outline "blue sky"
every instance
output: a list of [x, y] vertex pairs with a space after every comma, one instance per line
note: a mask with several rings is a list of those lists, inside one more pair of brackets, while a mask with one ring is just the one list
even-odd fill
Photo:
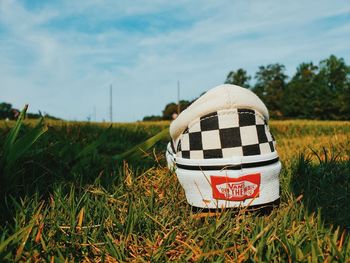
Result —
[[108, 120], [108, 107], [109, 85], [114, 86], [114, 121], [139, 121], [144, 115], [159, 115], [166, 104], [176, 100], [176, 86], [179, 79], [181, 87], [181, 98], [190, 100], [214, 86], [223, 83], [228, 72], [243, 67], [253, 77], [259, 66], [277, 62], [285, 65], [289, 75], [293, 74], [299, 63], [312, 61], [316, 63], [332, 54], [343, 58], [350, 64], [350, 5], [348, 0], [288, 1], [237, 1], [233, 0], [153, 1], [83, 0], [42, 1], [36, 0], [0, 0], [0, 100], [12, 103], [14, 107], [20, 108], [28, 102], [31, 112], [43, 111], [68, 120], [85, 120], [92, 115], [95, 107], [97, 121]]

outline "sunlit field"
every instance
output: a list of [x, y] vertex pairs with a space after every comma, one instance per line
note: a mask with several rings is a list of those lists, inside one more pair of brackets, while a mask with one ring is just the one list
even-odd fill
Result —
[[[277, 149], [283, 165], [281, 176], [281, 204], [270, 212], [229, 209], [215, 213], [193, 212], [186, 202], [183, 190], [177, 181], [175, 174], [166, 168], [164, 152], [166, 140], [159, 141], [155, 147], [133, 158], [122, 160], [116, 156], [170, 126], [168, 122], [109, 124], [54, 121], [46, 121], [47, 131], [19, 158], [4, 170], [4, 150], [0, 150], [1, 177], [0, 230], [0, 261], [45, 261], [56, 262], [73, 261], [99, 262], [106, 261], [163, 262], [167, 261], [196, 262], [252, 261], [275, 262], [350, 262], [350, 122], [326, 121], [287, 120], [289, 121], [270, 121], [270, 128], [277, 141]], [[0, 149], [4, 149], [4, 142], [15, 122], [0, 122]], [[33, 130], [38, 121], [27, 121], [20, 131], [17, 141]]]

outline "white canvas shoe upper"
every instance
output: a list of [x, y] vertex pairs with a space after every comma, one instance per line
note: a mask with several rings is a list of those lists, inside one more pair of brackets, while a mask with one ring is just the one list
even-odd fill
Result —
[[258, 96], [248, 89], [229, 84], [224, 84], [215, 87], [204, 94], [193, 103], [176, 118], [170, 125], [170, 134], [174, 141], [185, 129], [186, 129], [190, 122], [197, 118], [218, 110], [242, 108], [257, 110], [268, 122], [269, 118], [268, 110], [265, 105]]
[[177, 117], [170, 126], [170, 132], [172, 140], [168, 145], [166, 155], [169, 168], [175, 169], [178, 179], [185, 191], [187, 201], [193, 206], [205, 208], [215, 208], [245, 206], [265, 204], [274, 201], [279, 198], [279, 174], [281, 167], [275, 145], [275, 140], [270, 132], [268, 124], [269, 116], [267, 108], [261, 100], [250, 90], [233, 85], [225, 84], [216, 87], [210, 90], [198, 99]]

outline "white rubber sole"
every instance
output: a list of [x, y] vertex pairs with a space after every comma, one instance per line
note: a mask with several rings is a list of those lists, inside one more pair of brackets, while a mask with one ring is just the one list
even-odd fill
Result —
[[[188, 203], [193, 206], [203, 208], [223, 208], [259, 205], [272, 202], [278, 199], [280, 195], [279, 190], [279, 175], [281, 168], [281, 162], [261, 167], [244, 169], [236, 171], [225, 170], [203, 171], [193, 171], [177, 168], [176, 171], [177, 176], [180, 183], [184, 189]], [[232, 178], [238, 179], [244, 176], [250, 175], [251, 174], [260, 174], [261, 179], [259, 189], [259, 193], [257, 196], [240, 201], [221, 200], [213, 197], [213, 186], [211, 182], [211, 178], [212, 176]]]
[[223, 208], [242, 207], [266, 204], [276, 201], [280, 197], [279, 174], [281, 169], [281, 165], [276, 152], [268, 155], [260, 156], [234, 157], [230, 159], [219, 159], [197, 160], [177, 158], [172, 153], [170, 148], [166, 155], [169, 169], [175, 169], [178, 179], [184, 190], [187, 201], [190, 205], [201, 208], [219, 209]]

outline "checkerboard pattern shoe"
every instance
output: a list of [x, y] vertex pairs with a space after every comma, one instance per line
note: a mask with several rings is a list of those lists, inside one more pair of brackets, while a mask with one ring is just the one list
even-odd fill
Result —
[[175, 169], [178, 179], [185, 191], [186, 197], [190, 205], [201, 208], [219, 208], [260, 205], [276, 201], [279, 197], [279, 175], [281, 167], [276, 149], [276, 143], [269, 129], [268, 122], [269, 116], [265, 105], [256, 95], [247, 89], [228, 84], [216, 87], [205, 94], [179, 115], [177, 119], [172, 122], [170, 129], [172, 140], [168, 145], [166, 155], [169, 168]]

